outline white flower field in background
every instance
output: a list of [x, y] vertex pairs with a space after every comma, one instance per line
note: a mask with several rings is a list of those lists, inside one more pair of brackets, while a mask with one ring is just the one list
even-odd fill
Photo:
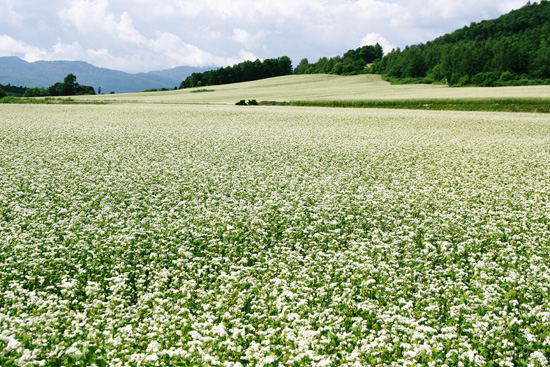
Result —
[[547, 115], [264, 107], [157, 105], [4, 105], [0, 107], [0, 366], [165, 366], [547, 366], [550, 360], [550, 122]]

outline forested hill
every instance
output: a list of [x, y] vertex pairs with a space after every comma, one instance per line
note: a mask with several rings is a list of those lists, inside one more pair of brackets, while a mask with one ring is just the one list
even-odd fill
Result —
[[369, 45], [360, 47], [360, 48], [348, 50], [343, 56], [337, 56], [329, 58], [325, 57], [320, 58], [316, 63], [309, 63], [308, 59], [302, 59], [294, 71], [297, 74], [327, 74], [350, 75], [365, 72], [366, 65], [383, 57], [383, 48], [377, 43], [375, 46]]
[[180, 89], [194, 87], [252, 81], [266, 78], [291, 74], [292, 72], [292, 63], [290, 57], [283, 56], [276, 59], [267, 59], [263, 61], [257, 60], [253, 61], [246, 61], [232, 66], [224, 67], [214, 70], [207, 71], [200, 73], [194, 73], [181, 82]]
[[530, 3], [519, 9], [506, 14], [496, 19], [475, 23], [426, 43], [407, 47], [402, 50], [393, 50], [370, 68], [370, 72], [381, 74], [394, 81], [401, 82], [441, 82], [456, 86], [471, 85], [489, 86], [543, 84], [550, 84], [550, 1], [542, 0], [540, 3]]

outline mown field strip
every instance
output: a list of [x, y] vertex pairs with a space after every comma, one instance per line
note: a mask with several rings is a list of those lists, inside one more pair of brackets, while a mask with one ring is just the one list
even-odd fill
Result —
[[309, 108], [299, 107], [255, 108], [232, 106], [118, 104], [114, 105], [0, 105], [0, 365], [91, 366], [338, 366], [496, 366], [545, 365], [550, 358], [550, 120], [540, 114]]

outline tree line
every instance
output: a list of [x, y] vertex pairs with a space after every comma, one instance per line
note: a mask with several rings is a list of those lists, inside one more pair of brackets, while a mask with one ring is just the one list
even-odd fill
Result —
[[252, 61], [246, 61], [232, 66], [222, 67], [216, 70], [212, 70], [200, 73], [194, 73], [186, 78], [180, 85], [181, 89], [186, 88], [234, 83], [257, 80], [267, 78], [292, 74], [292, 63], [290, 57], [283, 56], [276, 59], [267, 59], [263, 61], [258, 60]]
[[13, 86], [9, 83], [5, 85], [0, 84], [0, 98], [2, 98], [9, 95], [12, 96], [22, 96], [28, 88], [22, 86], [16, 87], [18, 86]]
[[45, 89], [36, 87], [34, 88], [28, 88], [23, 95], [23, 97], [33, 97], [56, 96], [86, 95], [96, 95], [94, 88], [90, 86], [81, 85], [76, 82], [77, 77], [71, 73], [66, 76], [63, 83], [59, 82]]
[[479, 86], [525, 85], [536, 84], [550, 84], [550, 2], [543, 0], [539, 3], [530, 3], [519, 9], [506, 14], [496, 19], [475, 23], [445, 35], [425, 44], [409, 46], [402, 50], [398, 49], [392, 51], [369, 68], [370, 72], [383, 75], [392, 81], [401, 82], [422, 82], [427, 83], [438, 82], [458, 86], [474, 85]]
[[349, 50], [342, 56], [338, 56], [329, 58], [325, 57], [321, 57], [316, 63], [309, 63], [307, 58], [302, 59], [294, 71], [295, 74], [327, 74], [350, 75], [364, 73], [367, 65], [383, 57], [383, 49], [378, 43], [375, 45], [369, 45]]

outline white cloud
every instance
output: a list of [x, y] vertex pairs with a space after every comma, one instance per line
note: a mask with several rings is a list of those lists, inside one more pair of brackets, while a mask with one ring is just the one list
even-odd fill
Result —
[[41, 48], [29, 45], [22, 41], [14, 39], [7, 35], [0, 35], [0, 56], [17, 56], [29, 62], [41, 60], [70, 60], [74, 61], [81, 60], [86, 60], [93, 63], [97, 63], [106, 58], [112, 58], [107, 49], [94, 50], [90, 49], [84, 50], [78, 42], [66, 43], [59, 40], [50, 48]]
[[270, 33], [266, 31], [261, 31], [252, 33], [244, 29], [238, 28], [233, 28], [233, 35], [232, 40], [245, 47], [250, 48], [257, 48], [261, 43], [264, 40], [268, 37]]
[[377, 43], [381, 45], [385, 55], [391, 51], [391, 50], [397, 48], [393, 45], [385, 38], [380, 34], [375, 32], [373, 32], [368, 34], [363, 38], [361, 42], [361, 46], [370, 45], [374, 45]]
[[28, 61], [34, 61], [39, 60], [41, 56], [45, 55], [45, 51], [37, 47], [29, 45], [24, 42], [15, 39], [7, 35], [0, 35], [0, 56], [19, 56], [23, 58]]
[[59, 11], [59, 16], [66, 26], [75, 28], [82, 33], [92, 33], [96, 32], [103, 33], [110, 33], [117, 25], [113, 14], [107, 12], [109, 5], [109, 0], [72, 0], [69, 6]]
[[25, 19], [21, 14], [17, 13], [14, 9], [14, 4], [13, 0], [0, 0], [0, 24], [4, 23], [11, 26], [19, 24]]
[[[118, 46], [126, 52], [127, 62], [119, 55], [113, 55], [103, 47], [101, 52], [87, 51], [88, 57], [94, 57], [96, 65], [108, 67], [110, 63], [115, 63], [116, 67], [129, 71], [143, 71], [173, 67], [183, 65], [196, 66], [213, 65], [224, 65], [237, 61], [243, 61], [243, 55], [253, 56], [253, 53], [240, 52], [239, 56], [227, 57], [220, 57], [203, 50], [197, 46], [183, 41], [181, 37], [170, 32], [162, 32], [158, 31], [151, 37], [147, 37], [137, 29], [129, 12], [124, 11], [118, 16], [112, 11], [108, 0], [73, 0], [68, 7], [59, 12], [60, 18], [68, 28], [74, 28], [83, 35], [97, 39], [107, 39], [107, 44], [111, 45], [109, 51]], [[251, 37], [246, 30], [236, 31], [236, 37], [241, 37], [240, 41], [245, 44]], [[215, 38], [220, 38], [222, 33], [213, 31], [209, 33]], [[163, 9], [174, 9], [168, 5], [164, 4]], [[163, 14], [163, 11], [152, 14]], [[147, 2], [142, 1], [141, 5]]]
[[251, 38], [250, 33], [243, 29], [238, 28], [234, 28], [233, 31], [233, 39], [237, 42], [241, 44], [245, 45], [249, 43]]
[[[523, 0], [513, 0], [509, 1], [504, 1], [500, 2], [498, 8], [501, 13], [507, 13], [511, 11], [512, 10], [517, 9], [523, 6], [526, 2]], [[531, 1], [534, 2], [539, 2], [537, 1]]]
[[84, 56], [85, 56], [85, 52], [79, 42], [65, 43], [59, 40], [52, 48], [47, 57], [49, 59], [78, 60]]
[[127, 12], [123, 12], [120, 18], [120, 22], [116, 26], [118, 38], [122, 41], [129, 42], [137, 44], [143, 44], [147, 43], [147, 39], [140, 34], [133, 25], [133, 21]]
[[465, 24], [491, 18], [495, 18], [514, 9], [518, 9], [527, 3], [527, 0], [510, 0], [497, 2], [493, 0], [404, 0], [402, 2], [404, 7], [410, 15], [411, 19], [425, 25], [428, 21], [434, 24], [440, 24], [441, 22], [458, 21]]

